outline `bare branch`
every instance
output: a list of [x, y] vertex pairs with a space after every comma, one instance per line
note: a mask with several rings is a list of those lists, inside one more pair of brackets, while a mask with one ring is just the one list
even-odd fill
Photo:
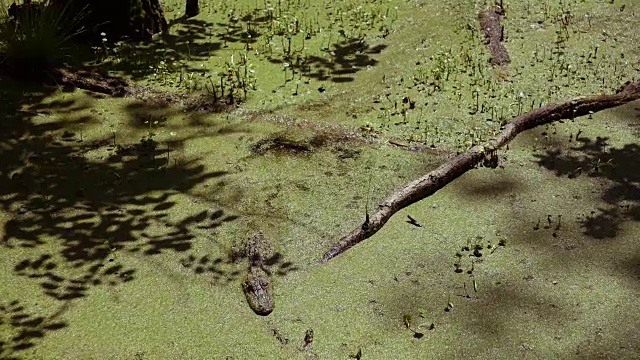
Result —
[[333, 246], [323, 257], [321, 262], [325, 263], [379, 231], [394, 214], [400, 210], [433, 194], [463, 174], [474, 168], [481, 162], [488, 160], [490, 156], [495, 156], [495, 151], [505, 146], [519, 134], [524, 131], [546, 124], [552, 123], [564, 119], [570, 119], [618, 106], [635, 100], [640, 99], [640, 82], [628, 82], [614, 94], [579, 97], [572, 100], [560, 103], [550, 104], [517, 117], [505, 125], [502, 131], [497, 138], [482, 145], [475, 146], [445, 163], [424, 176], [408, 184], [404, 188], [393, 194], [382, 203], [374, 214], [370, 216], [368, 221], [352, 231]]

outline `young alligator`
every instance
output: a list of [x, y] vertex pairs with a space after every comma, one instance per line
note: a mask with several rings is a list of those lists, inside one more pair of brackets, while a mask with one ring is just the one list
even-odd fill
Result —
[[268, 273], [264, 270], [265, 260], [271, 256], [272, 250], [271, 246], [265, 238], [262, 232], [257, 232], [247, 240], [245, 248], [245, 253], [248, 259], [249, 265], [247, 277], [242, 286], [248, 303], [251, 308], [256, 314], [264, 316], [268, 315], [273, 311], [274, 303], [272, 293], [272, 289], [271, 280]]

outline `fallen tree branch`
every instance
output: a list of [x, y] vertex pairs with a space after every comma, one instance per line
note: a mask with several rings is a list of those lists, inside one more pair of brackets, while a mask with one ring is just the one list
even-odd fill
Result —
[[393, 194], [378, 206], [378, 210], [372, 215], [360, 226], [352, 231], [333, 246], [323, 257], [321, 262], [325, 263], [373, 235], [382, 228], [389, 219], [398, 211], [431, 195], [480, 163], [490, 161], [495, 157], [495, 151], [507, 144], [522, 132], [542, 125], [551, 123], [564, 119], [571, 119], [621, 105], [635, 100], [640, 99], [640, 81], [638, 82], [628, 82], [614, 94], [583, 97], [560, 103], [550, 104], [517, 117], [506, 124], [497, 138], [482, 145], [475, 146], [445, 163], [424, 176], [408, 184], [404, 188]]

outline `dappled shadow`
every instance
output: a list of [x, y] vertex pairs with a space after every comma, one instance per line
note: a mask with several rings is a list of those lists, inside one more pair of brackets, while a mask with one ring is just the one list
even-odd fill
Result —
[[20, 300], [14, 300], [10, 302], [0, 302], [0, 329], [3, 329], [3, 333], [9, 335], [4, 339], [0, 341], [0, 358], [8, 360], [13, 359], [19, 359], [18, 352], [31, 348], [49, 332], [62, 329], [68, 326], [64, 321], [60, 321], [59, 318], [68, 307], [68, 303], [63, 303], [58, 310], [48, 316], [40, 316], [27, 310], [25, 306], [21, 304]]
[[[270, 44], [274, 36], [291, 41], [292, 35], [273, 28], [278, 21], [272, 15], [265, 15], [263, 10], [255, 9], [238, 16], [232, 11], [227, 14], [226, 18], [216, 23], [192, 18], [180, 17], [169, 22], [169, 31], [148, 42], [120, 41], [116, 43], [110, 42], [109, 34], [104, 35], [104, 42], [94, 48], [101, 69], [107, 72], [114, 72], [134, 80], [147, 80], [163, 86], [176, 89], [175, 93], [166, 93], [159, 96], [159, 92], [142, 87], [129, 86], [127, 93], [145, 101], [144, 105], [131, 105], [132, 123], [138, 127], [158, 125], [162, 126], [167, 116], [162, 114], [168, 105], [178, 105], [188, 112], [222, 112], [233, 108], [236, 104], [246, 100], [248, 91], [255, 89], [255, 78], [246, 57], [234, 61], [233, 56], [221, 67], [213, 69], [204, 65], [232, 42], [234, 49], [239, 50], [238, 44], [243, 44], [246, 50], [253, 49], [251, 45], [259, 41]], [[276, 53], [261, 51], [259, 55], [274, 63], [287, 63], [286, 68], [293, 72], [291, 79], [297, 74], [304, 77], [337, 82], [351, 82], [358, 71], [376, 65], [378, 61], [371, 56], [385, 49], [386, 45], [370, 46], [363, 37], [347, 36], [341, 29], [339, 40], [323, 49], [326, 55], [303, 55], [301, 50], [289, 50]], [[316, 32], [306, 32], [305, 39], [315, 36]], [[193, 97], [192, 94], [200, 94], [199, 98]]]
[[193, 72], [202, 73], [204, 69], [198, 69], [187, 65], [185, 61], [204, 61], [213, 56], [222, 48], [222, 44], [212, 33], [213, 23], [195, 19], [186, 19], [171, 22], [170, 27], [173, 31], [163, 34], [162, 38], [149, 42], [127, 42], [123, 41], [113, 44], [107, 41], [102, 49], [97, 49], [99, 55], [112, 58], [101, 65], [104, 69], [117, 71], [130, 77], [134, 80], [146, 79], [151, 76], [162, 77], [173, 77], [182, 71], [186, 73]]
[[[208, 180], [224, 177], [225, 171], [208, 171], [195, 159], [169, 162], [164, 145], [147, 136], [135, 143], [116, 143], [112, 135], [87, 141], [81, 133], [68, 131], [79, 123], [100, 121], [94, 115], [73, 120], [53, 121], [49, 118], [53, 113], [64, 118], [84, 108], [73, 101], [53, 102], [52, 107], [37, 105], [26, 111], [24, 105], [38, 104], [51, 94], [49, 89], [38, 87], [32, 89], [0, 79], [2, 89], [0, 105], [0, 145], [3, 155], [0, 159], [0, 209], [9, 217], [2, 225], [0, 244], [6, 251], [14, 251], [15, 264], [4, 264], [16, 275], [35, 280], [45, 295], [62, 302], [88, 296], [92, 287], [117, 285], [136, 280], [137, 271], [118, 255], [124, 253], [151, 256], [166, 252], [185, 252], [191, 250], [193, 240], [203, 231], [208, 231], [239, 218], [222, 210], [191, 206], [177, 217], [174, 208], [178, 203], [177, 196]], [[4, 343], [2, 357], [14, 349], [13, 345]], [[171, 147], [181, 149], [183, 140], [174, 140]], [[29, 255], [23, 255], [22, 249], [29, 249]]]
[[[37, 137], [32, 136], [30, 140], [14, 143], [13, 153], [28, 153], [22, 164], [10, 164], [13, 169], [2, 187], [4, 210], [17, 212], [16, 216], [5, 225], [5, 236], [2, 242], [8, 247], [33, 247], [43, 244], [42, 236], [61, 236], [65, 242], [66, 250], [62, 253], [68, 261], [90, 262], [105, 258], [109, 246], [118, 250], [137, 238], [134, 234], [167, 217], [167, 212], [174, 204], [170, 199], [171, 195], [188, 190], [194, 185], [209, 178], [224, 176], [222, 172], [204, 173], [202, 165], [196, 165], [194, 161], [183, 162], [178, 166], [170, 166], [155, 141], [149, 138], [142, 139], [139, 144], [112, 146], [110, 139], [89, 143], [72, 143], [49, 136]], [[164, 225], [176, 228], [176, 232], [169, 232], [164, 239], [149, 236], [144, 252], [158, 252], [160, 248], [182, 250], [189, 247], [185, 243], [193, 237], [185, 232], [187, 222]], [[87, 160], [84, 153], [104, 150], [105, 163], [98, 163]], [[164, 192], [160, 194], [149, 194], [158, 191]], [[4, 161], [12, 159], [10, 155]]]
[[254, 9], [253, 11], [245, 14], [241, 17], [237, 17], [231, 12], [227, 18], [227, 22], [220, 22], [215, 25], [225, 30], [216, 35], [223, 41], [223, 47], [228, 47], [228, 43], [241, 43], [248, 46], [257, 42], [259, 37], [266, 32], [265, 25], [273, 20], [273, 18], [269, 16], [261, 15], [259, 9]]
[[[259, 15], [260, 11], [250, 12], [239, 18], [232, 14], [223, 22], [213, 23], [197, 19], [181, 17], [170, 21], [170, 32], [162, 36], [162, 41], [157, 40], [150, 43], [127, 43], [121, 42], [101, 50], [105, 55], [114, 58], [103, 65], [107, 69], [119, 71], [137, 80], [154, 77], [162, 83], [177, 84], [187, 80], [179, 73], [186, 74], [192, 73], [202, 77], [209, 73], [208, 69], [193, 67], [190, 63], [206, 61], [231, 44], [243, 44], [246, 50], [266, 36], [278, 36], [289, 39], [287, 35], [269, 27], [273, 19], [267, 16]], [[369, 45], [363, 37], [346, 37], [342, 31], [341, 40], [324, 49], [326, 55], [303, 55], [301, 51], [293, 49], [285, 50], [281, 53], [266, 52], [262, 53], [270, 62], [280, 64], [287, 63], [290, 70], [307, 78], [313, 78], [321, 81], [348, 82], [354, 81], [354, 74], [368, 67], [375, 66], [379, 62], [371, 56], [380, 53], [388, 46], [384, 45]], [[305, 38], [310, 39], [312, 34], [307, 34]]]
[[577, 139], [578, 145], [567, 151], [557, 150], [549, 150], [543, 155], [536, 154], [539, 165], [555, 172], [556, 176], [565, 176], [569, 178], [575, 178], [581, 176], [604, 179], [610, 181], [602, 195], [602, 199], [606, 205], [586, 215], [581, 221], [585, 234], [593, 238], [599, 239], [612, 238], [618, 234], [622, 221], [640, 221], [640, 166], [640, 144], [627, 144], [620, 148], [609, 147], [608, 138], [598, 137], [594, 140], [582, 137]]
[[[276, 12], [265, 2], [266, 9], [258, 8], [238, 13], [230, 10], [224, 21], [216, 23], [217, 29], [223, 29], [215, 34], [222, 42], [222, 46], [226, 47], [230, 44], [242, 44], [246, 50], [253, 49], [254, 44], [259, 43], [269, 44], [262, 53], [270, 62], [284, 65], [294, 72], [292, 78], [297, 74], [322, 81], [328, 80], [334, 82], [349, 82], [354, 81], [353, 75], [359, 71], [368, 67], [374, 66], [379, 62], [370, 55], [381, 53], [387, 45], [380, 45], [372, 46], [366, 43], [364, 36], [348, 35], [344, 28], [338, 30], [339, 40], [322, 49], [326, 55], [307, 55], [305, 49], [305, 41], [311, 41], [313, 37], [318, 36], [319, 32], [312, 25], [313, 21], [306, 21], [290, 14], [283, 13], [279, 10], [280, 4], [276, 5]], [[279, 51], [273, 52], [271, 42], [282, 46]], [[341, 24], [341, 26], [360, 28], [361, 23], [353, 23], [348, 25]], [[302, 49], [292, 43], [302, 41]], [[301, 5], [288, 4], [284, 7]], [[384, 38], [386, 34], [378, 34]]]
[[[192, 270], [195, 274], [199, 275], [203, 274], [212, 279], [213, 284], [234, 282], [246, 275], [246, 255], [242, 254], [238, 256], [229, 256], [225, 258], [221, 257], [213, 258], [208, 255], [198, 256], [193, 253], [180, 260], [181, 265], [185, 268]], [[299, 269], [293, 262], [284, 260], [284, 256], [280, 253], [276, 253], [266, 260], [262, 267], [269, 275], [284, 276]]]
[[191, 18], [179, 22], [179, 26], [173, 26], [175, 35], [169, 34], [163, 35], [163, 39], [166, 45], [175, 52], [187, 57], [187, 59], [204, 59], [213, 55], [216, 51], [221, 49], [222, 45], [219, 41], [212, 41], [213, 37], [213, 23], [201, 20]]
[[327, 56], [310, 55], [306, 56], [288, 56], [283, 59], [274, 58], [269, 61], [281, 64], [287, 63], [290, 68], [294, 71], [294, 77], [296, 73], [308, 78], [311, 78], [322, 81], [343, 82], [351, 82], [355, 80], [354, 75], [358, 72], [369, 67], [374, 66], [379, 62], [370, 55], [381, 53], [387, 46], [383, 45], [370, 46], [363, 38], [345, 38], [339, 42], [332, 45], [331, 49], [327, 51]]

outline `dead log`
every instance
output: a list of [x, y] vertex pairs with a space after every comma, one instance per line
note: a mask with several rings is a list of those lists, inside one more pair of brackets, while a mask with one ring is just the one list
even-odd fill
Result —
[[502, 42], [504, 41], [504, 27], [501, 23], [501, 19], [505, 16], [505, 10], [500, 6], [496, 6], [479, 13], [478, 17], [481, 29], [485, 35], [488, 48], [491, 54], [491, 64], [499, 66], [504, 66], [510, 63], [510, 57], [506, 48]]
[[393, 194], [378, 206], [378, 210], [374, 214], [367, 218], [363, 224], [352, 231], [335, 244], [324, 255], [320, 262], [325, 263], [373, 235], [383, 227], [386, 223], [396, 212], [433, 194], [460, 176], [483, 162], [491, 162], [495, 157], [496, 151], [506, 145], [520, 133], [533, 128], [565, 119], [571, 119], [603, 110], [622, 105], [640, 98], [640, 81], [635, 82], [628, 82], [614, 94], [580, 97], [561, 103], [549, 104], [540, 108], [514, 118], [504, 126], [502, 131], [497, 138], [482, 145], [475, 146], [465, 152], [458, 155], [424, 176], [408, 184], [402, 189]]

